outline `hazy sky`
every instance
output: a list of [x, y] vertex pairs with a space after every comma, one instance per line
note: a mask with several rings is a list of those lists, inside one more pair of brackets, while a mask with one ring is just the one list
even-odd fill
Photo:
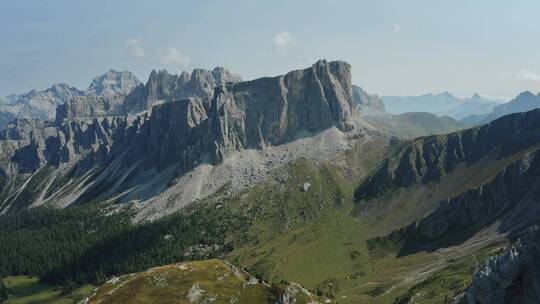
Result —
[[385, 95], [404, 95], [448, 91], [463, 96], [478, 92], [485, 95], [511, 97], [524, 90], [540, 91], [540, 0], [512, 1], [481, 0], [469, 1], [437, 1], [433, 0], [371, 1], [278, 1], [221, 1], [49, 0], [0, 0], [0, 95], [25, 92], [33, 88], [44, 89], [54, 82], [66, 82], [85, 90], [93, 77], [110, 69], [131, 70], [145, 82], [151, 69], [163, 68], [176, 73], [196, 67], [211, 68], [222, 65], [246, 79], [282, 74], [290, 70], [309, 66], [319, 58], [347, 60], [353, 66], [353, 81], [370, 92]]

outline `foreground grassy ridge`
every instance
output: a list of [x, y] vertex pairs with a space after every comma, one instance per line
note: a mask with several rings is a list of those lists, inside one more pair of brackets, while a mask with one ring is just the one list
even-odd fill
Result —
[[4, 283], [8, 289], [9, 299], [3, 303], [10, 304], [36, 304], [40, 303], [47, 304], [68, 304], [75, 303], [84, 298], [85, 295], [92, 290], [93, 286], [89, 285], [85, 285], [69, 292], [52, 286], [40, 283], [38, 278], [25, 276], [12, 276], [4, 279]]
[[213, 260], [197, 261], [174, 264], [150, 269], [144, 272], [127, 275], [112, 279], [99, 288], [95, 290], [89, 298], [88, 304], [97, 303], [109, 304], [118, 303], [132, 304], [155, 303], [243, 303], [247, 304], [256, 303], [276, 303], [283, 293], [289, 292], [297, 304], [317, 303], [317, 297], [306, 292], [295, 285], [270, 286], [260, 282], [249, 274], [237, 268], [219, 260]]

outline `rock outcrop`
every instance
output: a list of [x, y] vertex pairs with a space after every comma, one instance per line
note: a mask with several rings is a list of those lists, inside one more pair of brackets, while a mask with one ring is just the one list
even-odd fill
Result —
[[114, 116], [125, 116], [124, 104], [125, 94], [120, 94], [101, 96], [90, 94], [67, 99], [64, 104], [59, 105], [56, 109], [55, 122], [60, 125], [65, 119], [75, 119]]
[[247, 82], [231, 83], [217, 87], [213, 98], [210, 103], [200, 98], [195, 98], [166, 103], [154, 107], [150, 120], [151, 132], [148, 152], [161, 161], [171, 161], [183, 163], [188, 167], [192, 162], [204, 162], [217, 163], [232, 152], [244, 149], [261, 148], [267, 145], [278, 145], [294, 139], [301, 132], [316, 132], [336, 125], [345, 130], [352, 128], [350, 118], [352, 109], [351, 102], [350, 66], [344, 62], [333, 62], [319, 61], [310, 69], [294, 71], [282, 76], [271, 78], [263, 78]]
[[[291, 72], [285, 75], [244, 82], [228, 82], [213, 88], [212, 96], [157, 102], [162, 99], [175, 98], [175, 94], [185, 94], [178, 91], [161, 90], [178, 81], [171, 82], [170, 75], [153, 73], [149, 82], [144, 88], [152, 88], [140, 104], [154, 104], [152, 110], [138, 116], [92, 118], [112, 108], [107, 98], [90, 95], [75, 100], [92, 100], [87, 103], [69, 102], [59, 108], [59, 118], [54, 124], [40, 121], [17, 121], [0, 134], [1, 161], [0, 168], [10, 182], [4, 186], [5, 197], [0, 197], [0, 210], [12, 205], [39, 204], [53, 199], [58, 202], [65, 198], [65, 205], [75, 202], [84, 203], [98, 198], [102, 199], [130, 191], [153, 178], [160, 186], [152, 189], [163, 191], [170, 180], [202, 164], [220, 164], [224, 158], [244, 149], [260, 149], [270, 145], [277, 145], [336, 126], [344, 130], [353, 129], [352, 118], [351, 66], [343, 61], [329, 62], [321, 60], [308, 69]], [[29, 180], [35, 185], [25, 196], [11, 194], [22, 185], [25, 190]], [[222, 81], [228, 77], [224, 70], [214, 69], [212, 79]], [[196, 71], [189, 77], [183, 73], [185, 79], [205, 79], [205, 73]], [[82, 182], [77, 187], [61, 184], [69, 180], [73, 183]], [[209, 87], [193, 86], [207, 95]], [[145, 200], [153, 195], [143, 190]], [[53, 173], [47, 173], [47, 168], [53, 168]]]
[[184, 99], [194, 97], [209, 99], [213, 97], [214, 88], [221, 85], [231, 82], [237, 82], [241, 81], [240, 76], [236, 75], [221, 67], [217, 67], [210, 71], [202, 69], [195, 69], [190, 73], [184, 71], [179, 75], [169, 74], [166, 70], [156, 71], [152, 71], [146, 84], [137, 86], [135, 90], [126, 97], [125, 104], [125, 112], [132, 114], [137, 113], [151, 109], [153, 105], [162, 102], [166, 102]]
[[464, 294], [460, 296], [456, 299], [455, 303], [466, 304], [474, 304], [491, 303], [495, 304], [512, 303], [540, 303], [540, 263], [538, 259], [540, 255], [540, 227], [534, 226], [525, 233], [513, 244], [501, 253], [487, 260], [481, 268], [474, 275], [473, 281]]

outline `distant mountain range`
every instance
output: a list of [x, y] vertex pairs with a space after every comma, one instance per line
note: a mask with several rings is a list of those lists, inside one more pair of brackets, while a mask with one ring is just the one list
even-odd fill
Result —
[[223, 68], [217, 66], [214, 70], [195, 69], [190, 73], [185, 71], [178, 75], [169, 74], [166, 70], [158, 71], [152, 71], [147, 84], [143, 85], [132, 72], [110, 70], [103, 74], [95, 77], [91, 82], [86, 92], [62, 83], [55, 84], [43, 91], [34, 90], [22, 95], [13, 94], [0, 99], [0, 128], [5, 127], [7, 123], [17, 118], [49, 120], [71, 118], [117, 116], [123, 116], [148, 110], [156, 103], [181, 99], [189, 97], [207, 97], [213, 94], [214, 87], [229, 82], [236, 82], [242, 80], [239, 76], [231, 73]]
[[114, 96], [121, 95], [126, 95], [139, 85], [140, 81], [130, 72], [122, 72], [110, 70], [102, 75], [95, 77], [86, 91], [82, 91], [76, 88], [63, 83], [58, 83], [54, 84], [49, 88], [42, 91], [32, 90], [28, 93], [19, 95], [13, 94], [0, 99], [0, 128], [2, 128], [9, 122], [16, 118], [37, 118], [45, 120], [50, 120], [55, 118], [55, 114], [58, 106], [62, 105], [69, 101], [75, 100], [79, 98], [83, 99], [88, 98], [114, 99]]
[[521, 93], [509, 102], [504, 103], [500, 100], [494, 99], [487, 99], [482, 97], [476, 93], [469, 98], [459, 98], [447, 92], [439, 94], [426, 94], [418, 96], [382, 96], [385, 107], [390, 113], [397, 114], [401, 114], [409, 112], [428, 112], [440, 116], [447, 116], [460, 121], [466, 125], [475, 125], [490, 122], [502, 116], [514, 113], [528, 111], [540, 107], [540, 93], [536, 94], [526, 91]]
[[383, 96], [383, 100], [387, 110], [391, 113], [396, 114], [402, 114], [408, 112], [427, 112], [435, 114], [439, 116], [448, 116], [460, 120], [470, 115], [474, 115], [490, 113], [495, 106], [501, 103], [501, 100], [489, 99], [484, 98], [476, 93], [468, 98], [459, 98], [447, 92], [434, 95], [430, 93], [418, 96]]
[[446, 133], [463, 129], [467, 127], [468, 125], [448, 116], [444, 116], [440, 117], [434, 114], [425, 111], [413, 112], [407, 112], [399, 114], [392, 114], [388, 112], [382, 98], [376, 95], [369, 94], [359, 87], [353, 85], [353, 100], [357, 106], [359, 114], [369, 123], [379, 129], [399, 136], [412, 138], [413, 137]]
[[465, 123], [474, 124], [487, 123], [505, 115], [519, 112], [523, 112], [532, 110], [536, 108], [540, 108], [540, 93], [537, 93], [536, 95], [529, 91], [526, 91], [521, 93], [516, 97], [510, 101], [496, 106], [493, 109], [490, 113], [471, 115], [464, 118], [461, 120]]

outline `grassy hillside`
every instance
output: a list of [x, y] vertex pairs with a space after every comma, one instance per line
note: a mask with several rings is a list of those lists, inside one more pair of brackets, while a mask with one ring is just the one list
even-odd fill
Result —
[[[233, 235], [233, 251], [227, 256], [231, 261], [272, 282], [284, 279], [301, 283], [307, 288], [333, 298], [342, 303], [392, 303], [395, 299], [405, 297], [410, 294], [416, 294], [418, 290], [429, 291], [422, 299], [440, 300], [440, 295], [451, 297], [464, 290], [472, 275], [476, 261], [471, 259], [471, 255], [483, 259], [481, 252], [490, 252], [502, 245], [477, 244], [469, 249], [469, 253], [464, 253], [458, 248], [451, 248], [442, 253], [431, 253], [423, 252], [399, 258], [393, 248], [372, 250], [368, 246], [366, 241], [393, 226], [393, 217], [366, 218], [355, 216], [356, 205], [352, 202], [352, 188], [354, 183], [342, 176], [336, 166], [329, 164], [316, 164], [305, 160], [290, 167], [294, 179], [285, 185], [267, 185], [263, 188], [256, 188], [237, 201], [232, 202], [231, 206], [239, 205], [245, 213], [253, 212], [253, 220], [244, 233]], [[302, 192], [298, 185], [308, 179], [315, 181], [307, 193]], [[265, 212], [267, 206], [283, 212]], [[434, 280], [438, 276], [444, 276], [447, 281]], [[281, 200], [279, 195], [292, 198], [289, 200]], [[314, 211], [306, 218], [306, 209]]]
[[103, 285], [91, 292], [87, 299], [89, 304], [98, 303], [107, 304], [120, 303], [125, 304], [166, 303], [236, 303], [241, 304], [262, 303], [274, 304], [286, 297], [292, 302], [297, 304], [318, 303], [318, 297], [312, 294], [295, 284], [284, 283], [271, 286], [258, 280], [249, 274], [221, 260], [210, 260], [179, 263], [153, 268], [143, 272], [113, 278]]
[[409, 112], [398, 115], [389, 115], [369, 116], [365, 117], [369, 123], [378, 129], [395, 135], [407, 138], [413, 138], [437, 134], [444, 134], [464, 129], [470, 125], [458, 121], [452, 118], [446, 116], [440, 117], [432, 113], [420, 112]]

